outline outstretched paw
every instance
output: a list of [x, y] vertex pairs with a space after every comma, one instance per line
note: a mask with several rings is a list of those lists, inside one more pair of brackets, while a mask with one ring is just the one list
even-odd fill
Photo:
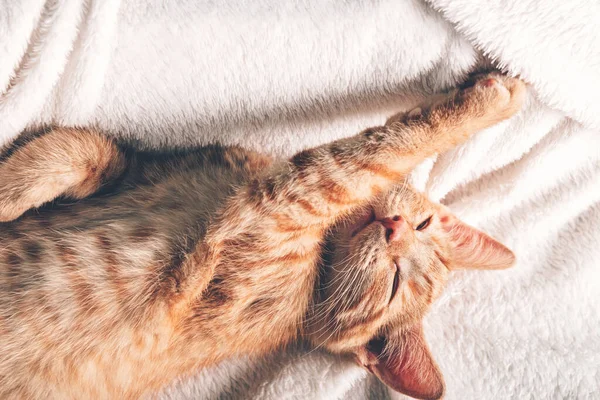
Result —
[[463, 84], [457, 93], [457, 98], [458, 102], [463, 104], [467, 111], [472, 111], [474, 115], [479, 117], [490, 116], [500, 120], [508, 118], [520, 110], [525, 96], [526, 88], [525, 83], [519, 79], [506, 76], [498, 72], [491, 72], [473, 76], [470, 80]]
[[520, 110], [526, 93], [526, 86], [524, 82], [516, 78], [512, 78], [497, 72], [490, 72], [482, 74], [474, 75], [462, 85], [448, 93], [439, 94], [432, 96], [425, 102], [410, 111], [397, 114], [390, 118], [385, 124], [391, 124], [395, 123], [406, 124], [425, 122], [439, 126], [452, 127], [462, 125], [469, 132], [486, 128], [510, 117]]

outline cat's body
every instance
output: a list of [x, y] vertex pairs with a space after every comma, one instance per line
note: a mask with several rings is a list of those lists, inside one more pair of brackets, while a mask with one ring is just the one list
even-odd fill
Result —
[[[301, 335], [338, 353], [355, 353], [360, 362], [393, 387], [412, 395], [433, 398], [441, 394], [437, 380], [428, 394], [413, 382], [391, 382], [363, 349], [368, 341], [393, 325], [400, 331], [418, 322], [442, 287], [456, 251], [444, 244], [435, 248], [437, 260], [422, 278], [404, 278], [394, 311], [370, 307], [351, 322], [339, 306], [319, 310], [328, 300], [313, 295], [319, 279], [325, 236], [335, 224], [357, 212], [391, 189], [421, 160], [465, 140], [469, 135], [511, 115], [517, 110], [523, 86], [519, 81], [496, 77], [504, 82], [486, 80], [446, 102], [420, 114], [400, 116], [349, 139], [299, 153], [288, 162], [275, 162], [265, 156], [239, 148], [211, 146], [180, 154], [154, 155], [125, 151], [96, 132], [58, 128], [10, 152], [0, 164], [0, 221], [0, 259], [0, 398], [134, 398], [156, 392], [171, 380], [236, 354], [261, 355], [281, 347]], [[63, 195], [80, 200], [30, 211], [16, 220], [24, 211]], [[367, 226], [371, 231], [382, 229], [391, 244], [389, 221]], [[414, 201], [424, 209], [437, 209], [417, 194]], [[342, 329], [330, 329], [328, 317], [333, 311]], [[438, 223], [440, 230], [454, 218], [441, 212]], [[436, 236], [426, 240], [430, 247], [439, 241]], [[495, 255], [485, 253], [486, 263]]]
[[[233, 308], [223, 300], [232, 293], [220, 292], [216, 281], [198, 311], [214, 321], [200, 332], [191, 332], [196, 340], [175, 340], [187, 326], [183, 319], [177, 323], [171, 318], [169, 307], [182, 281], [187, 279], [182, 265], [186, 257], [205, 236], [208, 224], [235, 189], [265, 167], [268, 159], [248, 151], [214, 146], [201, 149], [171, 165], [141, 157], [131, 160], [125, 176], [119, 187], [107, 194], [29, 213], [19, 220], [0, 225], [2, 288], [0, 292], [2, 331], [11, 336], [11, 340], [3, 341], [1, 354], [13, 356], [0, 363], [1, 391], [11, 388], [15, 370], [30, 366], [28, 382], [39, 380], [52, 384], [52, 377], [66, 378], [65, 393], [52, 392], [52, 397], [59, 398], [78, 393], [95, 397], [103, 394], [118, 397], [126, 392], [135, 393], [152, 388], [152, 376], [158, 376], [162, 385], [167, 375], [173, 377], [231, 354], [233, 347], [218, 351], [217, 336], [225, 337], [232, 323], [242, 328], [245, 322], [228, 312]], [[263, 327], [246, 323], [241, 332], [230, 332], [242, 352], [260, 351], [255, 342], [244, 345], [244, 336], [257, 337], [264, 334]], [[293, 300], [307, 296], [290, 295], [290, 320], [273, 326], [294, 326], [301, 318], [307, 304], [295, 305]], [[248, 295], [249, 306], [260, 310], [261, 304]], [[298, 332], [293, 328], [283, 334], [286, 342]], [[95, 385], [99, 381], [106, 381], [106, 393]], [[46, 393], [27, 392], [35, 398], [45, 397]], [[259, 291], [252, 291], [258, 300], [264, 295]], [[182, 355], [197, 354], [192, 361]], [[88, 366], [74, 368], [73, 362]], [[314, 280], [313, 272], [305, 279]]]

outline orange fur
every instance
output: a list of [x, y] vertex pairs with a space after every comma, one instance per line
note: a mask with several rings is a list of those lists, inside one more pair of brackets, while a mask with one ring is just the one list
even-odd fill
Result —
[[[493, 74], [493, 82], [485, 79], [412, 112], [392, 117], [384, 126], [372, 128], [352, 137], [299, 153], [286, 162], [274, 162], [267, 157], [239, 148], [214, 146], [162, 155], [125, 150], [98, 132], [76, 129], [57, 128], [5, 152], [0, 168], [0, 256], [0, 397], [26, 398], [135, 398], [155, 392], [173, 379], [237, 354], [262, 355], [301, 337], [336, 353], [355, 354], [359, 362], [395, 389], [416, 397], [437, 398], [443, 394], [443, 380], [422, 339], [419, 321], [442, 290], [450, 269], [458, 266], [505, 267], [513, 262], [512, 253], [499, 243], [457, 220], [448, 211], [405, 186], [397, 186], [416, 164], [467, 139], [471, 134], [514, 114], [519, 108], [524, 85], [519, 81]], [[396, 216], [406, 222], [405, 229], [390, 242], [381, 219]], [[430, 224], [422, 231], [415, 228], [431, 215]], [[57, 202], [34, 211], [26, 211], [58, 198]], [[393, 280], [399, 293], [391, 299]], [[396, 276], [395, 262], [400, 265], [400, 275]]]

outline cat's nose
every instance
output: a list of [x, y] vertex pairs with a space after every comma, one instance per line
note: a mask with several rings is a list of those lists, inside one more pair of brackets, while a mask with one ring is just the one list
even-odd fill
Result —
[[386, 229], [386, 237], [388, 242], [392, 242], [400, 240], [403, 232], [407, 225], [405, 220], [401, 216], [395, 215], [397, 216], [383, 218], [379, 221]]

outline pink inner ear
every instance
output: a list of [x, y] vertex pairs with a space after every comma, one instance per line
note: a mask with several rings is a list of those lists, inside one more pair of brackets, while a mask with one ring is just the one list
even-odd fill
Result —
[[[388, 342], [384, 351], [378, 354], [373, 354], [377, 361], [368, 367], [376, 376], [393, 389], [397, 391], [418, 399], [438, 399], [442, 397], [445, 389], [442, 376], [431, 355], [423, 336], [420, 323], [410, 330], [402, 334], [400, 338], [396, 338], [393, 342]], [[375, 352], [380, 351], [382, 346], [376, 346]]]
[[455, 217], [446, 217], [440, 219], [446, 218], [446, 223], [441, 222], [443, 227], [449, 235], [451, 252], [450, 261], [452, 269], [502, 269], [507, 268], [513, 265], [515, 261], [515, 257], [511, 250], [488, 235], [464, 223]]

